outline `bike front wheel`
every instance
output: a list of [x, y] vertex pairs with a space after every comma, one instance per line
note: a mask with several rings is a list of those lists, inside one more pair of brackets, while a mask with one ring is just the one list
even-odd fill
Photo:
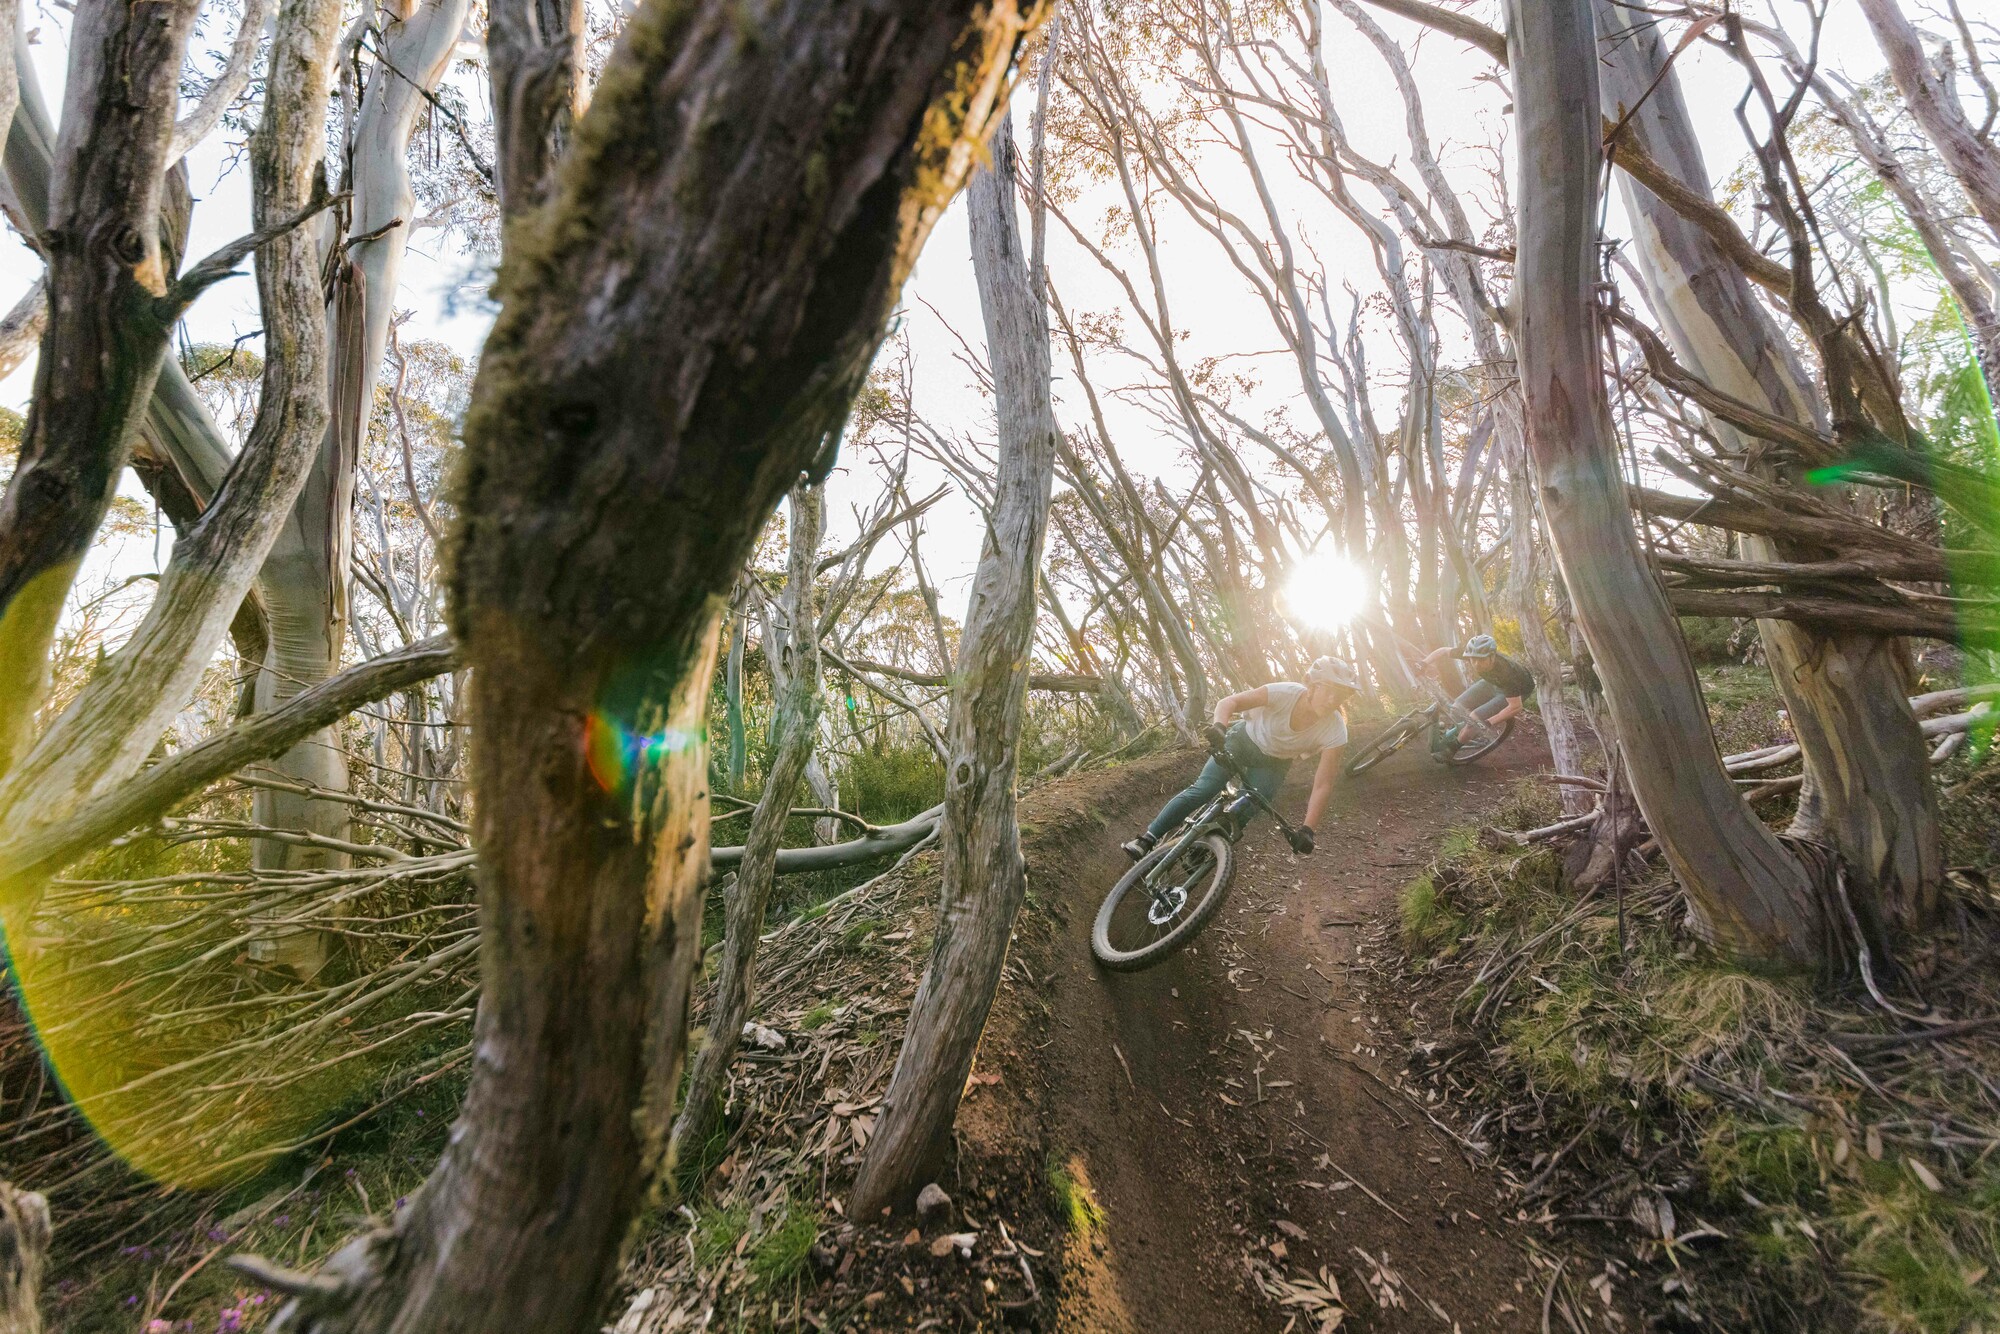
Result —
[[[1103, 900], [1092, 931], [1092, 953], [1108, 970], [1133, 971], [1152, 966], [1188, 943], [1219, 910], [1234, 872], [1234, 846], [1219, 833], [1210, 833], [1183, 845], [1177, 838], [1150, 853], [1126, 873]], [[1165, 873], [1152, 885], [1146, 884], [1150, 875], [1171, 859]]]

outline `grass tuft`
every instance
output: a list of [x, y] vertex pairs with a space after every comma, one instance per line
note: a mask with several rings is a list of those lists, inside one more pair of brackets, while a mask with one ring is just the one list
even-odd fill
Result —
[[794, 1282], [806, 1272], [812, 1249], [818, 1237], [820, 1218], [817, 1210], [788, 1200], [779, 1222], [754, 1243], [749, 1252], [749, 1268], [756, 1282], [765, 1289], [775, 1289]]
[[1073, 1157], [1068, 1159], [1052, 1149], [1046, 1162], [1045, 1179], [1058, 1213], [1072, 1239], [1083, 1240], [1097, 1234], [1105, 1226], [1106, 1216], [1089, 1184], [1087, 1174], [1080, 1160]]

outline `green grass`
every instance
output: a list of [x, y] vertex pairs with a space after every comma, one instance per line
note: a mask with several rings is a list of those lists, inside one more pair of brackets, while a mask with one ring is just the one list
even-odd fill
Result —
[[749, 1229], [751, 1207], [745, 1201], [725, 1205], [709, 1202], [698, 1207], [692, 1239], [694, 1260], [699, 1269], [711, 1269], [727, 1260], [735, 1251]]
[[804, 1014], [800, 1021], [800, 1028], [807, 1032], [815, 1031], [831, 1021], [839, 1008], [830, 1000], [825, 1000], [816, 1004]]
[[[1581, 909], [1552, 851], [1493, 854], [1456, 829], [1442, 843], [1439, 860], [1400, 896], [1405, 946], [1426, 971], [1442, 968], [1461, 1023], [1478, 1014], [1475, 1042], [1489, 1051], [1494, 1100], [1531, 1100], [1549, 1120], [1532, 1147], [1550, 1150], [1578, 1136], [1569, 1161], [1583, 1181], [1613, 1176], [1665, 1150], [1651, 1178], [1689, 1183], [1672, 1194], [1681, 1231], [1709, 1222], [1725, 1235], [1657, 1258], [1663, 1275], [1682, 1270], [1708, 1329], [1855, 1329], [1874, 1334], [1966, 1334], [2000, 1328], [2000, 1157], [1941, 1152], [1926, 1142], [1923, 1115], [1840, 1077], [1821, 1030], [1870, 1024], [1869, 1014], [1802, 974], [1734, 965], [1688, 933], [1671, 880], [1661, 870], [1628, 885], [1626, 950], [1620, 955], [1615, 905], [1608, 899]], [[1940, 814], [1950, 866], [2000, 870], [2000, 766], [1953, 761]], [[1702, 673], [1720, 744], [1736, 751], [1785, 738], [1776, 692], [1765, 668], [1727, 667]], [[1532, 782], [1515, 787], [1487, 822], [1518, 829], [1554, 818], [1555, 794]], [[1942, 1062], [1903, 1082], [1932, 1107], [1977, 1095]], [[1514, 952], [1547, 933], [1516, 967], [1475, 988], [1471, 976], [1495, 951]], [[1772, 1091], [1765, 1104], [1798, 1114], [1774, 1115], [1718, 1091], [1727, 1086]], [[1903, 1126], [1871, 1142], [1865, 1128]], [[1910, 1161], [1913, 1157], [1938, 1184], [1934, 1191]], [[1722, 1084], [1692, 1078], [1694, 1066]]]
[[1106, 1216], [1090, 1187], [1080, 1161], [1065, 1158], [1057, 1151], [1051, 1150], [1045, 1163], [1045, 1182], [1050, 1192], [1058, 1216], [1073, 1239], [1084, 1240], [1098, 1233], [1105, 1226]]
[[769, 1290], [794, 1282], [806, 1272], [812, 1249], [818, 1237], [820, 1217], [816, 1209], [788, 1201], [778, 1223], [752, 1244], [749, 1253], [749, 1268], [759, 1287]]
[[1404, 944], [1415, 955], [1429, 955], [1455, 940], [1465, 919], [1441, 897], [1431, 877], [1425, 876], [1412, 881], [1403, 891], [1399, 900]]

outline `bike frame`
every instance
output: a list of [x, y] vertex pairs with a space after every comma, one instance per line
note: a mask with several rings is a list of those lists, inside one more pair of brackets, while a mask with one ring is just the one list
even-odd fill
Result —
[[1228, 772], [1229, 780], [1223, 791], [1188, 818], [1185, 829], [1170, 846], [1171, 852], [1159, 860], [1143, 882], [1149, 890], [1157, 890], [1160, 877], [1177, 864], [1181, 855], [1191, 843], [1219, 827], [1218, 816], [1234, 813], [1243, 807], [1243, 799], [1248, 797], [1250, 806], [1260, 807], [1271, 815], [1289, 839], [1296, 831], [1283, 815], [1252, 786], [1243, 772], [1220, 748], [1210, 748], [1209, 755]]

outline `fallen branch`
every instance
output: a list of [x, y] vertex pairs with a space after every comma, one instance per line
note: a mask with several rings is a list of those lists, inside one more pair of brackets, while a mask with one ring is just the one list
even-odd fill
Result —
[[[1096, 694], [1102, 691], [1103, 683], [1099, 676], [1034, 672], [1029, 677], [1029, 688], [1033, 690], [1066, 693]], [[953, 684], [950, 678], [939, 674], [918, 672], [865, 659], [855, 658], [846, 661], [844, 665], [918, 685], [930, 687], [945, 687]]]
[[280, 707], [240, 723], [145, 770], [128, 783], [93, 800], [59, 821], [26, 829], [0, 848], [0, 899], [15, 898], [38, 876], [52, 871], [112, 837], [143, 824], [207, 785], [255, 762], [283, 754], [297, 742], [364, 705], [459, 667], [460, 652], [447, 636], [436, 636], [357, 665], [293, 697]]
[[[865, 863], [907, 851], [933, 833], [944, 809], [941, 803], [900, 824], [873, 828], [864, 837], [843, 843], [778, 851], [776, 871], [781, 875], [833, 869]], [[738, 846], [711, 849], [711, 868], [721, 870], [734, 867], [742, 860], [744, 848]]]

